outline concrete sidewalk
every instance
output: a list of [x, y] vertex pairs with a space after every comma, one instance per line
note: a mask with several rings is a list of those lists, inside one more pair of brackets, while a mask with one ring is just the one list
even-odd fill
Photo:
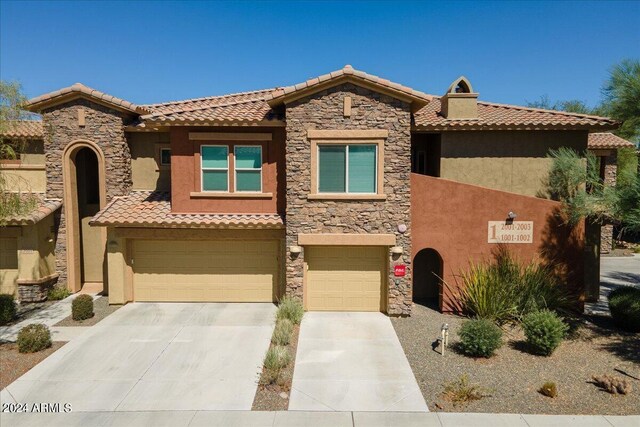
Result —
[[0, 423], [3, 427], [38, 426], [90, 427], [95, 426], [164, 426], [179, 427], [183, 426], [258, 427], [300, 427], [304, 426], [331, 427], [393, 427], [397, 426], [418, 427], [526, 427], [636, 427], [640, 425], [640, 416], [580, 416], [461, 413], [379, 412], [313, 412], [293, 411], [271, 412], [243, 411], [153, 411], [149, 412], [82, 412], [60, 413], [0, 413]]

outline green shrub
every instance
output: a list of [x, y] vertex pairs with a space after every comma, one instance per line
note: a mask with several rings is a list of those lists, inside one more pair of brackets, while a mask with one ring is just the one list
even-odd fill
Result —
[[559, 346], [569, 328], [557, 314], [548, 310], [539, 311], [527, 314], [523, 319], [522, 324], [527, 342], [534, 352], [547, 356], [551, 355], [555, 349]]
[[265, 357], [264, 363], [264, 367], [269, 370], [278, 371], [284, 368], [290, 363], [292, 359], [291, 355], [289, 351], [286, 347], [280, 346], [272, 346], [268, 351]]
[[293, 332], [293, 324], [290, 320], [286, 319], [281, 319], [276, 322], [274, 331], [272, 337], [272, 343], [276, 345], [286, 346], [290, 343]]
[[301, 321], [304, 314], [304, 310], [301, 301], [297, 299], [289, 297], [285, 297], [280, 301], [276, 316], [278, 320], [279, 319], [286, 319], [290, 320], [294, 324], [300, 324]]
[[13, 295], [9, 294], [0, 294], [0, 325], [4, 325], [8, 323], [14, 319], [16, 315], [16, 307]]
[[488, 319], [473, 319], [463, 323], [458, 333], [460, 340], [460, 349], [467, 355], [475, 357], [491, 357], [502, 344], [502, 333], [501, 329]]
[[18, 333], [17, 340], [18, 349], [20, 353], [31, 353], [40, 351], [52, 346], [50, 331], [47, 326], [42, 324], [31, 324], [22, 328]]
[[61, 300], [66, 298], [71, 294], [69, 290], [67, 289], [68, 288], [55, 286], [48, 291], [47, 299], [52, 301], [55, 300]]
[[609, 308], [611, 315], [616, 323], [619, 327], [632, 332], [640, 332], [640, 289], [626, 286], [613, 290], [609, 295]]
[[283, 381], [282, 380], [281, 375], [282, 371], [292, 360], [291, 354], [287, 348], [282, 346], [272, 346], [267, 352], [264, 361], [264, 369], [261, 381], [264, 384], [271, 384]]
[[568, 289], [560, 285], [551, 269], [534, 262], [527, 265], [521, 265], [506, 249], [501, 248], [494, 255], [495, 259], [491, 262], [487, 262], [471, 265], [468, 271], [462, 274], [463, 287], [461, 293], [461, 301], [463, 310], [468, 314], [476, 317], [489, 319], [499, 324], [511, 321], [518, 321], [528, 313], [546, 308], [553, 310], [570, 310], [574, 299]]
[[91, 318], [94, 314], [93, 309], [93, 298], [89, 295], [83, 294], [75, 298], [72, 302], [72, 316], [73, 320], [83, 320]]

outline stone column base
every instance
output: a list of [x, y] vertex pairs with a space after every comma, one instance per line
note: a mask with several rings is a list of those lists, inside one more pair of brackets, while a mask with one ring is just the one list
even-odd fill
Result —
[[47, 298], [48, 292], [58, 280], [58, 274], [53, 274], [39, 279], [31, 280], [17, 279], [18, 300], [21, 302], [44, 302]]

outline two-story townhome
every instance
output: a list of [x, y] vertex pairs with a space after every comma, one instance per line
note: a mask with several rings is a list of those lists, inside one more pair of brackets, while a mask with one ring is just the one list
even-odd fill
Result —
[[[540, 197], [550, 163], [548, 150], [565, 146], [584, 153], [590, 133], [613, 129], [619, 124], [608, 118], [481, 102], [467, 79], [459, 77], [442, 96], [432, 96], [348, 67], [289, 87], [139, 106], [78, 84], [29, 100], [28, 109], [41, 114], [43, 122], [22, 137], [41, 142], [27, 144], [21, 165], [2, 165], [3, 174], [23, 177], [43, 199], [36, 218], [16, 219], [1, 230], [3, 289], [16, 290], [22, 298], [37, 298], [55, 282], [76, 292], [89, 283], [103, 288], [111, 303], [149, 301], [272, 302], [287, 294], [301, 298], [307, 310], [382, 311], [391, 315], [410, 315], [413, 300], [437, 296], [442, 310], [455, 310], [457, 299], [457, 275], [473, 261], [488, 257], [499, 244], [506, 244], [522, 259], [541, 258], [565, 273], [568, 285], [589, 294], [587, 275], [598, 241], [590, 242], [583, 226], [567, 227], [558, 216], [559, 204]], [[49, 266], [34, 277], [33, 265]], [[30, 164], [30, 156], [37, 156], [37, 165]]]

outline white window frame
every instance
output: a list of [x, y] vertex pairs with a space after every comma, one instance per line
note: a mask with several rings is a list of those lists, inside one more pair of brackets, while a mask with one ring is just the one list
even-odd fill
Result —
[[[205, 145], [200, 145], [200, 167], [201, 189], [202, 192], [215, 193], [229, 193], [230, 185], [230, 155], [229, 145], [219, 144], [209, 144]], [[227, 151], [227, 168], [207, 168], [203, 167], [203, 147], [225, 147]], [[204, 171], [217, 171], [227, 170], [227, 191], [219, 190], [204, 190]]]
[[[378, 144], [372, 143], [359, 143], [355, 144], [351, 143], [337, 144], [328, 144], [318, 143], [316, 156], [317, 162], [316, 172], [317, 194], [323, 194], [321, 195], [332, 194], [371, 195], [377, 194], [378, 184], [378, 151], [379, 147]], [[349, 192], [349, 146], [374, 146], [375, 147], [374, 192]], [[342, 147], [342, 146], [346, 147], [345, 152], [345, 192], [324, 192], [320, 191], [320, 148], [324, 146], [333, 147], [338, 146]]]
[[165, 163], [162, 161], [163, 157], [162, 152], [165, 151], [169, 151], [169, 159], [171, 156], [171, 148], [169, 147], [160, 147], [158, 151], [159, 155], [159, 165], [162, 166], [169, 166], [171, 165], [170, 161], [169, 163]]
[[[263, 189], [263, 149], [262, 145], [234, 145], [234, 192], [239, 193], [262, 193]], [[236, 152], [237, 148], [260, 148], [260, 168], [237, 168], [237, 159]], [[248, 190], [238, 190], [237, 187], [238, 178], [237, 171], [260, 171], [260, 189], [247, 191]]]

